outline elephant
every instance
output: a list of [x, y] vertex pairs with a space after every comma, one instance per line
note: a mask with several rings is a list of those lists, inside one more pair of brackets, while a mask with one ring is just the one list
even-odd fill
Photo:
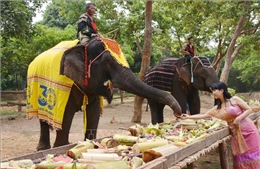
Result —
[[[162, 60], [155, 66], [147, 71], [146, 76], [145, 74], [144, 82], [151, 86], [171, 93], [180, 105], [182, 110], [182, 114], [186, 113], [187, 105], [188, 104], [190, 110], [190, 114], [196, 114], [200, 113], [200, 105], [199, 90], [211, 92], [210, 87], [212, 83], [219, 82], [219, 79], [215, 71], [210, 62], [206, 57], [180, 58], [169, 57]], [[148, 104], [150, 108], [152, 124], [160, 123], [164, 122], [163, 111], [165, 104], [157, 102], [158, 101], [148, 98]]]
[[[56, 130], [56, 138], [52, 147], [57, 147], [69, 144], [69, 133], [75, 112], [81, 109], [84, 96], [88, 98], [87, 104], [83, 104], [86, 106], [86, 125], [84, 137], [84, 140], [89, 139], [96, 139], [97, 130], [101, 111], [100, 103], [101, 95], [110, 103], [113, 99], [113, 95], [111, 91], [111, 85], [109, 85], [108, 81], [112, 82], [112, 86], [119, 89], [142, 97], [151, 99], [165, 105], [167, 105], [172, 108], [174, 116], [179, 116], [181, 113], [180, 105], [172, 95], [166, 92], [148, 85], [141, 80], [133, 73], [129, 67], [122, 64], [113, 56], [118, 51], [112, 51], [113, 45], [111, 48], [107, 48], [105, 41], [117, 46], [119, 46], [117, 50], [121, 51], [120, 45], [115, 41], [111, 39], [97, 37], [93, 37], [87, 45], [77, 44], [65, 50], [60, 61], [60, 71], [58, 72], [59, 76], [64, 76], [72, 80], [73, 83], [65, 109], [62, 123], [62, 127], [60, 130]], [[51, 148], [50, 139], [49, 124], [40, 119], [40, 138], [37, 146], [37, 150], [42, 150]]]

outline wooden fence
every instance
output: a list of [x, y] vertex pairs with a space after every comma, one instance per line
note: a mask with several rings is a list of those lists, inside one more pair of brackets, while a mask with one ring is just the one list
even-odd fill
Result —
[[[18, 112], [22, 111], [22, 107], [27, 105], [22, 101], [26, 99], [26, 91], [22, 90], [23, 91], [1, 91], [1, 106], [17, 106], [18, 108]], [[6, 103], [2, 103], [5, 102], [2, 100], [8, 100]], [[14, 101], [9, 101], [12, 100]]]
[[[25, 98], [26, 100], [26, 91], [24, 90], [20, 91], [1, 91], [1, 104], [0, 106], [17, 106], [18, 108], [18, 112], [22, 111], [22, 107], [27, 105], [24, 102]], [[114, 88], [113, 91], [114, 94], [119, 94], [119, 97], [114, 97], [114, 99], [116, 99], [120, 98], [121, 102], [121, 104], [124, 103], [125, 92], [117, 88]], [[2, 101], [4, 100], [8, 100], [6, 102]], [[13, 101], [10, 101], [11, 100]]]

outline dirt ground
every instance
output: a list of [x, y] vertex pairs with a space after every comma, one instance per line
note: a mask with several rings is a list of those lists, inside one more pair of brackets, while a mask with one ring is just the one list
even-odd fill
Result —
[[[10, 118], [5, 117], [1, 117], [1, 152], [0, 150], [1, 161], [11, 159], [11, 158], [35, 152], [39, 137], [39, 124], [38, 119], [27, 120], [25, 117], [25, 108], [24, 106], [22, 112], [17, 113], [16, 111], [17, 115]], [[124, 133], [129, 134], [129, 132], [120, 128], [127, 128], [136, 123], [130, 123], [133, 115], [133, 105], [134, 97], [128, 97], [123, 99], [125, 103], [121, 104], [119, 99], [114, 99], [110, 105], [105, 104], [104, 113], [100, 119], [98, 130], [97, 139], [105, 136], [110, 136], [115, 133]], [[82, 112], [77, 112], [75, 115], [70, 132], [70, 142], [75, 143], [83, 140], [83, 116]], [[204, 112], [213, 106], [213, 97], [202, 94], [201, 97], [201, 112]], [[213, 161], [219, 162], [218, 154], [215, 150], [205, 157], [204, 161], [200, 162], [206, 167], [204, 168], [211, 169], [207, 166], [212, 166]], [[143, 105], [142, 125], [149, 124], [151, 119], [149, 111], [145, 111], [146, 109], [146, 101]], [[175, 119], [170, 108], [166, 106], [164, 114], [165, 120], [173, 120]], [[55, 137], [55, 131], [51, 131], [51, 144], [53, 144]], [[202, 169], [201, 164], [195, 164], [196, 168]], [[1, 112], [5, 111], [9, 108], [1, 107]]]

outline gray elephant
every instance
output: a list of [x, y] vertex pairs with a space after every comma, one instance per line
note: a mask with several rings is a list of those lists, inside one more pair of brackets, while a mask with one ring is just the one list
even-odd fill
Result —
[[[217, 75], [209, 60], [204, 57], [196, 57], [192, 58], [167, 58], [163, 60], [157, 65], [152, 68], [146, 73], [144, 82], [149, 85], [162, 90], [170, 92], [173, 95], [180, 105], [182, 110], [182, 113], [186, 113], [187, 103], [188, 103], [191, 114], [196, 114], [200, 113], [200, 105], [199, 90], [211, 92], [209, 87], [210, 87], [212, 83], [219, 82]], [[151, 112], [152, 123], [154, 124], [164, 122], [163, 110], [166, 104], [160, 103], [155, 100], [148, 98], [148, 102]]]
[[[44, 60], [48, 62], [42, 69], [47, 72], [50, 67], [54, 67], [60, 64], [60, 72], [53, 72], [58, 74], [57, 76], [64, 78], [65, 77], [72, 80], [71, 89], [65, 107], [61, 129], [56, 130], [56, 139], [53, 146], [56, 147], [69, 144], [69, 133], [71, 125], [75, 112], [80, 110], [85, 96], [87, 96], [87, 104], [83, 104], [86, 106], [86, 124], [84, 140], [87, 139], [95, 139], [99, 121], [101, 108], [100, 103], [100, 96], [104, 96], [110, 104], [112, 97], [111, 87], [107, 81], [111, 81], [113, 86], [130, 93], [154, 100], [162, 104], [170, 106], [176, 116], [181, 114], [181, 110], [180, 106], [174, 97], [170, 94], [158, 89], [152, 87], [146, 84], [138, 78], [137, 78], [124, 61], [120, 47], [117, 42], [110, 39], [100, 38], [98, 37], [93, 39], [86, 45], [79, 44], [68, 49], [64, 52], [61, 59], [61, 63], [56, 63], [56, 65], [51, 65], [50, 60], [45, 56]], [[40, 137], [37, 150], [49, 149], [51, 147], [50, 142], [50, 138], [49, 125], [44, 118], [40, 119]], [[44, 99], [51, 95], [52, 97], [51, 104], [48, 104], [48, 108], [52, 108], [56, 105], [61, 104], [61, 100], [54, 100], [53, 97], [57, 97], [51, 89], [50, 91], [44, 90], [42, 99], [37, 98], [39, 103], [49, 103]], [[28, 72], [33, 71], [32, 65], [37, 69], [44, 64], [41, 62], [38, 66], [36, 62], [31, 62]], [[35, 90], [28, 88], [27, 98], [29, 98]], [[51, 50], [58, 50], [62, 47], [56, 47]], [[37, 83], [43, 79], [38, 77]], [[47, 54], [52, 54], [52, 52], [47, 52]], [[32, 72], [33, 76], [37, 73]], [[56, 81], [55, 85], [60, 82]]]

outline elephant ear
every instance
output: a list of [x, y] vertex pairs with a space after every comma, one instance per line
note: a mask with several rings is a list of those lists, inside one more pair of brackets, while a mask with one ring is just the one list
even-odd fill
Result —
[[187, 66], [184, 66], [180, 68], [179, 73], [180, 78], [185, 81], [187, 85], [190, 85], [191, 81], [190, 79], [191, 79], [190, 71]]
[[79, 84], [84, 83], [84, 45], [79, 44], [69, 49], [64, 52], [61, 61], [60, 70], [60, 74], [66, 76]]

